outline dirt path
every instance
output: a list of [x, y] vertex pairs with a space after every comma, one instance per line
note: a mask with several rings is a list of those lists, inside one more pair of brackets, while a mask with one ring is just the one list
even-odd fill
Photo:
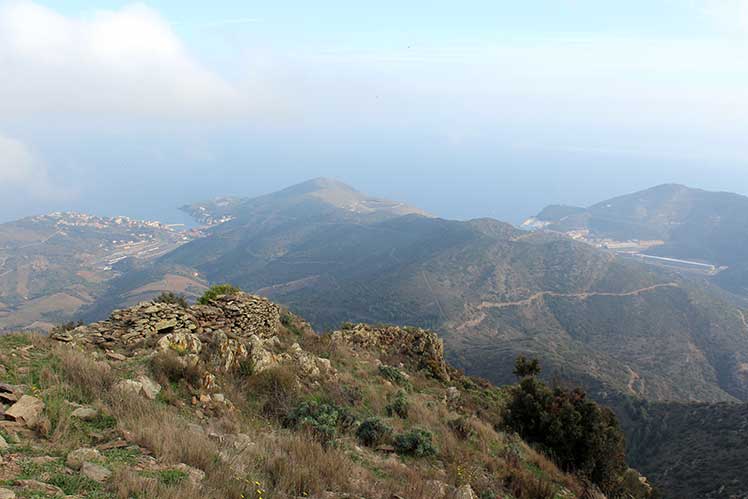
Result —
[[737, 312], [739, 315], [742, 321], [744, 327], [748, 332], [748, 318], [747, 320], [745, 314], [742, 310], [738, 309]]
[[446, 322], [448, 321], [447, 317], [441, 304], [435, 292], [434, 291], [432, 286], [425, 271], [422, 271], [422, 275], [425, 282], [429, 290], [432, 295], [437, 306], [442, 316], [442, 319]]
[[491, 308], [505, 308], [515, 306], [522, 306], [529, 305], [538, 300], [546, 296], [568, 298], [577, 298], [583, 300], [593, 297], [601, 296], [604, 297], [623, 297], [636, 296], [662, 288], [674, 288], [679, 286], [675, 283], [666, 283], [664, 284], [659, 284], [623, 293], [597, 292], [569, 293], [561, 293], [550, 291], [544, 291], [538, 292], [523, 300], [507, 302], [482, 302], [478, 307], [479, 310]]

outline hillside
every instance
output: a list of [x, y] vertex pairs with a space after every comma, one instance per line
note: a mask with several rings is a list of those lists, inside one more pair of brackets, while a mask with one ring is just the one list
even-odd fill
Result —
[[712, 499], [748, 496], [748, 477], [744, 471], [748, 458], [748, 404], [709, 404], [651, 403], [639, 401], [627, 405], [621, 415], [627, 430], [630, 463], [668, 492], [668, 496], [686, 499]]
[[[25, 219], [0, 225], [0, 331], [29, 327], [36, 329], [49, 329], [54, 325], [68, 320], [82, 308], [93, 303], [107, 288], [107, 282], [121, 273], [166, 253], [194, 238], [193, 234], [180, 231], [156, 222], [145, 222], [122, 217], [108, 218], [76, 213], [55, 213]], [[203, 288], [186, 276], [169, 275], [163, 287], [188, 291]]]
[[269, 214], [268, 207], [279, 217], [299, 214], [303, 209], [312, 209], [312, 214], [317, 215], [332, 208], [348, 214], [352, 218], [372, 215], [381, 218], [411, 214], [429, 215], [424, 211], [402, 203], [368, 196], [337, 180], [325, 178], [316, 178], [271, 194], [253, 198], [223, 197], [212, 200], [185, 205], [180, 209], [199, 221], [209, 224], [223, 223], [237, 218], [247, 220], [259, 215], [267, 218]]
[[[643, 265], [551, 232], [526, 232], [494, 220], [451, 221], [409, 213], [402, 216], [389, 210], [360, 212], [331, 203], [326, 182], [315, 181], [243, 203], [232, 209], [233, 219], [207, 229], [206, 235], [108, 281], [105, 293], [79, 317], [99, 321], [114, 309], [131, 305], [142, 289], [155, 290], [176, 272], [212, 283], [230, 282], [254, 293], [267, 296], [307, 318], [317, 330], [335, 330], [344, 322], [407, 324], [434, 330], [444, 339], [447, 357], [455, 366], [499, 384], [515, 382], [512, 365], [518, 354], [539, 357], [547, 380], [584, 385], [596, 399], [608, 402], [621, 414], [617, 399], [630, 396], [654, 402], [736, 402], [748, 400], [748, 325], [745, 314], [725, 293], [703, 282], [667, 270]], [[357, 192], [338, 186], [333, 191]], [[630, 435], [638, 426], [625, 425]]]
[[590, 231], [585, 237], [591, 240], [612, 240], [619, 241], [642, 240], [660, 241], [662, 243], [643, 249], [642, 253], [671, 258], [706, 262], [719, 267], [729, 267], [715, 278], [716, 282], [731, 291], [743, 293], [748, 289], [748, 281], [745, 277], [748, 266], [748, 220], [744, 215], [748, 210], [748, 197], [726, 192], [711, 192], [673, 184], [667, 184], [600, 202], [587, 208], [549, 206], [536, 216], [526, 222], [527, 226], [562, 232]]
[[229, 282], [283, 303], [321, 329], [333, 329], [343, 322], [402, 323], [435, 329], [444, 337], [451, 360], [468, 371], [500, 383], [512, 381], [511, 359], [524, 352], [541, 357], [549, 375], [581, 381], [601, 392], [612, 390], [653, 400], [732, 401], [748, 399], [748, 337], [742, 311], [717, 292], [683, 279], [679, 275], [630, 262], [556, 235], [545, 233], [530, 234], [490, 219], [461, 222], [412, 215], [370, 214], [366, 216], [320, 203], [309, 183], [255, 200], [246, 215], [214, 227], [206, 237], [189, 243], [162, 257], [146, 269], [115, 279], [103, 305], [89, 310], [88, 319], [104, 317], [130, 290], [178, 265], [193, 269], [211, 283]]
[[[261, 298], [242, 294], [219, 296], [205, 304], [186, 308], [177, 304], [147, 303], [114, 313], [107, 321], [53, 334], [52, 339], [31, 335], [0, 336], [0, 498], [32, 498], [72, 496], [91, 499], [123, 497], [253, 499], [268, 498], [465, 499], [490, 498], [540, 499], [605, 497], [577, 475], [562, 472], [546, 457], [503, 428], [507, 402], [517, 388], [495, 386], [465, 376], [445, 363], [442, 344], [434, 333], [420, 329], [355, 325], [319, 337], [304, 321]], [[653, 496], [645, 480], [623, 465], [608, 486], [635, 499]], [[615, 471], [612, 461], [600, 463]]]

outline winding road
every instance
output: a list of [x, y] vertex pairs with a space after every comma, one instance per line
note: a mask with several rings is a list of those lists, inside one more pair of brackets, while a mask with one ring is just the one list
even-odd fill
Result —
[[[499, 309], [518, 306], [525, 306], [530, 305], [536, 301], [547, 296], [553, 297], [570, 298], [574, 298], [584, 300], [594, 297], [627, 297], [636, 296], [663, 288], [675, 288], [679, 287], [677, 283], [667, 283], [659, 284], [622, 293], [604, 292], [561, 293], [552, 291], [540, 291], [523, 300], [503, 302], [495, 302], [483, 301], [477, 307], [477, 313], [475, 318], [466, 321], [455, 328], [459, 331], [480, 325], [487, 317], [483, 310], [490, 309]], [[748, 329], [748, 321], [744, 321]]]
[[679, 286], [675, 283], [663, 283], [623, 293], [601, 292], [563, 293], [551, 291], [544, 291], [538, 292], [523, 300], [506, 302], [482, 302], [477, 308], [481, 310], [489, 308], [504, 308], [508, 307], [530, 305], [535, 301], [546, 296], [568, 298], [576, 298], [584, 300], [594, 297], [600, 296], [605, 297], [624, 297], [635, 296], [663, 288], [675, 288]]

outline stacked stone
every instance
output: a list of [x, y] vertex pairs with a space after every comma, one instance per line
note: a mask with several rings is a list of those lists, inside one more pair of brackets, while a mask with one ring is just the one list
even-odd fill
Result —
[[247, 337], [254, 335], [264, 338], [270, 338], [276, 335], [280, 328], [280, 310], [278, 306], [262, 297], [241, 293], [234, 295], [223, 295], [213, 300], [207, 305], [198, 305], [191, 307], [191, 311], [207, 333], [219, 330], [236, 336]]
[[172, 333], [200, 333], [200, 325], [191, 311], [174, 304], [143, 302], [131, 308], [122, 310], [115, 310], [107, 320], [79, 327], [70, 332], [55, 333], [51, 336], [58, 341], [95, 345], [105, 349], [119, 347], [136, 347], [151, 336]]
[[128, 358], [116, 351], [132, 351], [144, 345], [147, 340], [159, 350], [173, 350], [179, 352], [181, 361], [206, 368], [206, 376], [203, 382], [204, 387], [212, 387], [215, 379], [214, 373], [230, 372], [247, 359], [255, 373], [283, 363], [294, 363], [300, 376], [311, 378], [335, 375], [330, 362], [302, 350], [296, 343], [287, 351], [282, 351], [279, 336], [281, 325], [279, 307], [263, 297], [241, 293], [221, 296], [207, 304], [184, 308], [174, 304], [154, 303], [142, 303], [132, 308], [114, 311], [108, 320], [80, 327], [68, 333], [56, 333], [52, 335], [55, 340], [102, 348], [113, 361]]
[[[155, 335], [157, 343], [165, 345], [171, 343], [179, 344], [196, 354], [199, 349], [195, 344], [198, 335], [250, 339], [270, 340], [276, 336], [280, 328], [280, 310], [277, 305], [261, 297], [240, 293], [235, 295], [220, 296], [206, 305], [195, 305], [186, 309], [175, 304], [144, 302], [125, 310], [115, 310], [107, 320], [79, 327], [70, 332], [53, 333], [52, 337], [58, 341], [92, 345], [107, 350], [136, 348]], [[239, 350], [250, 350], [245, 347]]]
[[444, 355], [444, 346], [442, 341], [435, 332], [409, 326], [405, 328], [393, 326], [377, 327], [364, 324], [357, 324], [332, 334], [333, 341], [342, 342], [355, 347], [368, 350], [375, 350], [391, 354], [397, 354], [405, 356], [416, 362], [419, 368], [427, 369], [438, 379], [448, 381], [450, 377]]

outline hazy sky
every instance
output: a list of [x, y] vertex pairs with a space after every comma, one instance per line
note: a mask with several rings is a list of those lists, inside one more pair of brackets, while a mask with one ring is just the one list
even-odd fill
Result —
[[257, 195], [317, 176], [335, 177], [372, 194], [409, 201], [442, 216], [454, 218], [489, 216], [515, 222], [551, 203], [585, 204], [663, 182], [748, 193], [748, 0], [629, 0], [621, 3], [596, 0], [376, 1], [159, 1], [147, 2], [63, 0], [37, 2], [0, 0], [0, 221], [58, 209], [174, 219], [177, 205], [223, 194]]

